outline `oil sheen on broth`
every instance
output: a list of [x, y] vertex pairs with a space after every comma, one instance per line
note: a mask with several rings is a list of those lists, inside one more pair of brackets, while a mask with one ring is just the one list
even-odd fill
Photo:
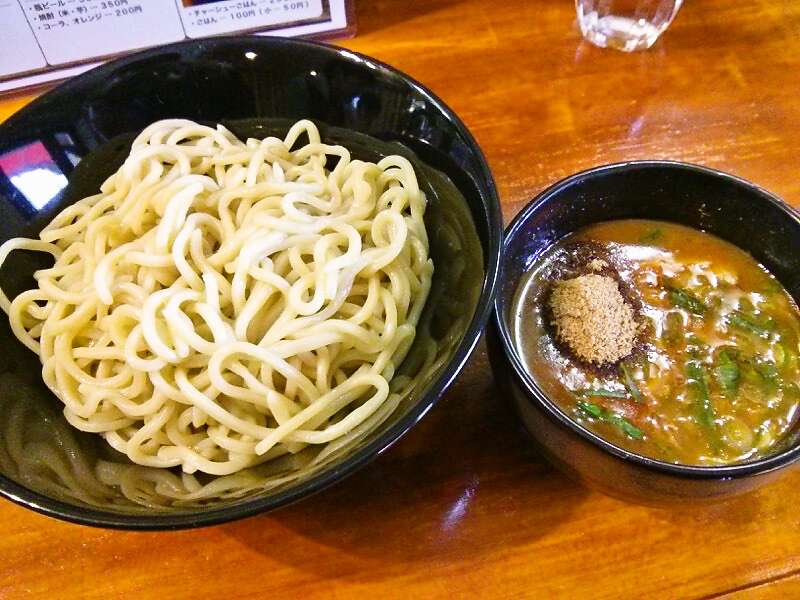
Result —
[[[536, 263], [519, 288], [513, 309], [515, 341], [526, 365], [538, 384], [570, 417], [611, 442], [638, 453], [669, 462], [693, 465], [717, 465], [738, 462], [770, 453], [796, 421], [800, 399], [798, 349], [800, 318], [793, 300], [772, 275], [745, 252], [710, 234], [675, 224], [642, 220], [621, 220], [590, 225], [554, 245]], [[554, 265], [583, 241], [601, 248], [619, 276], [620, 287], [627, 287], [635, 295], [641, 326], [640, 340], [633, 352], [619, 363], [601, 368], [578, 363], [555, 341], [543, 298], [558, 275]]]

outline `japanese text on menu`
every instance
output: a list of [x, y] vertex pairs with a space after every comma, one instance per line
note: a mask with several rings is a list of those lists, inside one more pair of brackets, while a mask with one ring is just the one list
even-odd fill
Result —
[[0, 21], [9, 26], [12, 35], [0, 37], [0, 77], [53, 66], [66, 65], [184, 39], [251, 30], [290, 23], [307, 22], [323, 15], [323, 0], [0, 0]]

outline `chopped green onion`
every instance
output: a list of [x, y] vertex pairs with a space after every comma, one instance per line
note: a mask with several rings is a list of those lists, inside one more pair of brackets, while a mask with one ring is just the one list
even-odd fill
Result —
[[670, 311], [666, 316], [664, 322], [664, 327], [662, 335], [668, 346], [676, 348], [681, 344], [684, 338], [684, 328], [683, 317], [681, 313], [677, 311]]
[[643, 432], [626, 419], [618, 415], [614, 414], [607, 419], [613, 424], [620, 428], [625, 434], [634, 439], [643, 439]]
[[685, 339], [687, 343], [686, 347], [686, 351], [689, 356], [699, 361], [704, 355], [708, 353], [709, 348], [705, 341], [694, 333], [689, 333]]
[[598, 405], [584, 401], [577, 401], [577, 408], [589, 416], [616, 426], [624, 433], [628, 436], [634, 439], [642, 439], [644, 436], [643, 432], [629, 421], [623, 417]]
[[758, 323], [752, 318], [738, 311], [736, 311], [727, 316], [727, 321], [728, 325], [744, 330], [757, 335], [763, 338], [769, 338], [770, 334], [771, 328]]
[[577, 407], [582, 411], [595, 418], [601, 419], [604, 412], [602, 407], [592, 403], [584, 401], [577, 401]]
[[643, 399], [641, 392], [638, 386], [626, 364], [623, 361], [620, 365], [620, 370], [627, 389], [634, 401], [641, 403]]
[[765, 379], [770, 381], [775, 380], [778, 376], [778, 370], [774, 362], [770, 361], [762, 360], [758, 360], [755, 365], [756, 371]]
[[732, 352], [727, 349], [723, 349], [718, 356], [718, 363], [714, 370], [714, 376], [721, 389], [728, 395], [735, 395], [738, 390], [740, 375], [739, 367]]
[[785, 367], [788, 362], [789, 356], [784, 347], [781, 343], [776, 343], [773, 347], [773, 356], [775, 360], [776, 365], [781, 368]]
[[696, 315], [704, 315], [708, 310], [708, 306], [701, 300], [686, 290], [672, 287], [667, 287], [669, 301], [675, 306], [686, 310]]
[[715, 411], [709, 395], [706, 370], [703, 364], [698, 361], [688, 361], [686, 365], [686, 372], [689, 379], [687, 386], [694, 397], [697, 422], [705, 431], [711, 447], [715, 453], [719, 453], [722, 447], [722, 441], [715, 423]]
[[698, 422], [705, 427], [710, 428], [714, 425], [715, 414], [710, 398], [707, 384], [707, 380], [704, 366], [699, 361], [690, 361], [686, 363], [686, 371], [689, 382], [689, 389], [694, 393]]
[[622, 391], [612, 390], [604, 388], [586, 388], [588, 389], [576, 390], [575, 393], [580, 396], [597, 397], [604, 397], [622, 399], [627, 399], [627, 393]]
[[699, 347], [697, 348], [702, 348], [707, 346], [706, 342], [701, 338], [693, 333], [691, 333], [686, 336], [686, 341], [691, 345]]
[[743, 420], [735, 417], [731, 417], [724, 422], [721, 428], [721, 437], [725, 445], [735, 450], [740, 453], [744, 453], [751, 450], [754, 444], [754, 433]]
[[640, 237], [640, 243], [645, 244], [650, 244], [660, 239], [663, 235], [663, 231], [659, 228], [653, 228], [646, 233]]

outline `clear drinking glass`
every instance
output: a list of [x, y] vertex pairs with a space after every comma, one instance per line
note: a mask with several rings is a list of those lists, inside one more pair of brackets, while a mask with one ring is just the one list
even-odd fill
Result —
[[578, 20], [583, 36], [596, 46], [613, 48], [627, 52], [649, 48], [668, 27], [681, 7], [683, 0], [575, 0]]

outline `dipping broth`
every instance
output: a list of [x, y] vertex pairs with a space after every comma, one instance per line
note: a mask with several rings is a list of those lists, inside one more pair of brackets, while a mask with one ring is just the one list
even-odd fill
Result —
[[[521, 283], [512, 309], [515, 342], [528, 370], [542, 389], [571, 418], [612, 443], [642, 455], [674, 463], [709, 466], [734, 463], [769, 454], [795, 422], [800, 401], [798, 347], [800, 336], [800, 315], [791, 297], [768, 271], [744, 251], [710, 234], [675, 224], [643, 220], [622, 220], [591, 225], [561, 240], [538, 259], [528, 276]], [[547, 294], [556, 282], [575, 275], [576, 256], [588, 246], [600, 252], [614, 270], [621, 293], [636, 310], [640, 334], [634, 350], [620, 362], [601, 366], [580, 361], [557, 340], [547, 306]]]

